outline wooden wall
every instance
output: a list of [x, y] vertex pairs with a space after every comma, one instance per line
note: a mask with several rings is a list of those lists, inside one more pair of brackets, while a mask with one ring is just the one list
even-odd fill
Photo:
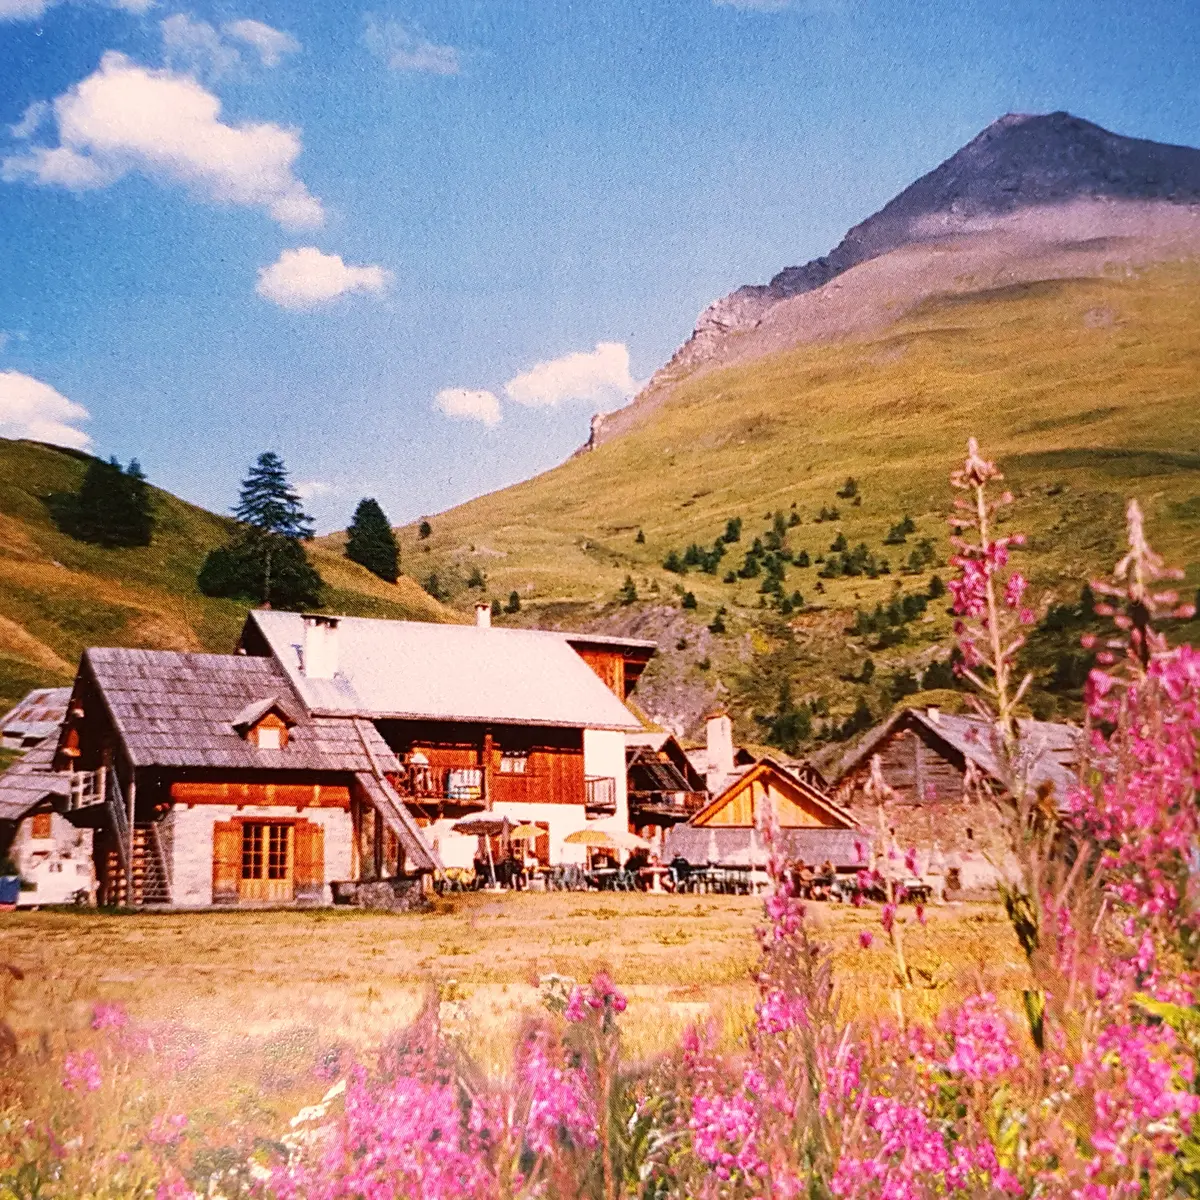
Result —
[[260, 781], [208, 779], [202, 780], [173, 781], [169, 787], [170, 798], [174, 803], [191, 804], [222, 804], [289, 807], [297, 809], [312, 807], [336, 807], [349, 810], [350, 804], [350, 789], [347, 785], [315, 782], [311, 783], [285, 783]]
[[616, 696], [624, 702], [626, 696], [625, 661], [623, 653], [614, 651], [576, 647], [576, 651], [583, 660]]
[[[436, 778], [446, 769], [483, 767], [487, 770], [492, 802], [518, 802], [580, 804], [585, 803], [582, 730], [547, 727], [509, 726], [485, 726], [467, 723], [380, 721], [381, 733], [402, 759], [417, 750], [426, 756]], [[501, 760], [507, 754], [526, 757], [524, 774], [504, 773]], [[490, 736], [491, 761], [487, 763], [484, 752], [485, 739]]]

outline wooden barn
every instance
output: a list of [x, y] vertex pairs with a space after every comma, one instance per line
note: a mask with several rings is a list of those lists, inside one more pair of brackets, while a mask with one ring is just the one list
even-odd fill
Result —
[[[945, 714], [936, 709], [905, 708], [868, 733], [840, 763], [834, 795], [874, 833], [878, 830], [878, 803], [866, 792], [873, 757], [879, 755], [883, 779], [894, 794], [883, 805], [886, 835], [902, 848], [916, 846], [922, 865], [943, 857], [966, 889], [993, 887], [1006, 850], [994, 807], [988, 799], [964, 799], [963, 784], [968, 761], [997, 788], [1002, 786], [991, 725], [979, 718]], [[1019, 722], [1022, 748], [1033, 784], [1048, 784], [1060, 803], [1075, 780], [1073, 769], [1078, 756], [1080, 731], [1069, 725], [1027, 720]]]
[[100, 903], [196, 905], [329, 902], [331, 882], [436, 869], [438, 863], [386, 776], [400, 765], [371, 722], [311, 715], [294, 691], [285, 673], [269, 658], [121, 649], [90, 649], [83, 656], [56, 751], [56, 767], [70, 771], [66, 819], [93, 832]]
[[680, 856], [693, 865], [744, 866], [764, 865], [768, 853], [762, 832], [769, 823], [777, 828], [781, 852], [788, 861], [815, 867], [828, 860], [838, 869], [849, 869], [861, 864], [864, 835], [854, 817], [820, 790], [773, 759], [764, 757], [735, 777], [723, 790], [685, 824], [673, 827], [665, 838], [665, 854], [670, 857]]
[[477, 839], [452, 829], [463, 817], [487, 809], [518, 824], [535, 824], [545, 831], [530, 847], [544, 863], [582, 862], [587, 849], [563, 841], [590, 821], [619, 830], [628, 826], [625, 735], [642, 727], [623, 701], [657, 647], [651, 642], [534, 630], [492, 628], [484, 605], [474, 626], [312, 616], [265, 610], [249, 613], [240, 646], [249, 657], [269, 657], [283, 671], [308, 712], [323, 718], [349, 718], [373, 724], [396, 760], [391, 779], [446, 866], [470, 866], [478, 849]]

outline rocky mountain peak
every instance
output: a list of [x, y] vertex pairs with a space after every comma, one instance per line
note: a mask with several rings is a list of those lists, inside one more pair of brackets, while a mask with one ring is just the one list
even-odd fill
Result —
[[771, 307], [782, 300], [818, 289], [854, 266], [909, 244], [934, 242], [967, 231], [978, 230], [1021, 209], [1094, 198], [1118, 201], [1156, 201], [1185, 205], [1200, 204], [1200, 150], [1121, 136], [1064, 111], [1047, 114], [1005, 114], [945, 161], [901, 192], [879, 211], [851, 229], [830, 254], [780, 272], [768, 284], [743, 286], [711, 305], [700, 316], [691, 338], [676, 354], [666, 369], [671, 374], [690, 369], [713, 357], [717, 346], [730, 334], [754, 327]]

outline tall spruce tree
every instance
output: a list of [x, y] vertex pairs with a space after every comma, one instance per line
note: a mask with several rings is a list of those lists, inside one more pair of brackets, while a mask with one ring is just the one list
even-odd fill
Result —
[[302, 543], [313, 538], [313, 521], [304, 511], [299, 495], [291, 488], [282, 458], [270, 451], [260, 455], [242, 485], [238, 504], [234, 511], [241, 525], [227, 544], [208, 553], [196, 581], [201, 591], [208, 595], [250, 598], [264, 605], [291, 608], [319, 606], [324, 582], [307, 557]]
[[115, 457], [107, 461], [92, 459], [78, 492], [66, 498], [63, 528], [77, 539], [109, 547], [124, 546], [147, 546], [151, 544], [154, 524], [153, 503], [145, 475], [135, 458], [124, 469]]
[[364, 498], [359, 502], [349, 527], [345, 553], [346, 557], [360, 564], [385, 581], [395, 584], [399, 573], [399, 552], [396, 540], [385, 513], [375, 498]]

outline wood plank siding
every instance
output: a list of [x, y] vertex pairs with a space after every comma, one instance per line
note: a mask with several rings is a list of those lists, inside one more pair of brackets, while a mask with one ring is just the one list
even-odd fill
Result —
[[170, 784], [169, 793], [172, 802], [186, 804], [204, 804], [268, 806], [278, 806], [299, 809], [311, 807], [336, 807], [346, 810], [350, 809], [350, 788], [344, 785], [323, 783], [285, 783], [239, 780], [207, 780], [197, 781], [175, 781]]
[[623, 701], [626, 697], [625, 656], [622, 652], [577, 647], [576, 651], [584, 661], [615, 695]]
[[[517, 802], [580, 805], [586, 803], [582, 730], [574, 729], [498, 725], [486, 726], [463, 722], [393, 721], [378, 722], [382, 734], [414, 780], [424, 776], [427, 782], [419, 784], [420, 794], [430, 799], [449, 798], [449, 774], [456, 771], [479, 771], [484, 800], [491, 803]], [[397, 788], [407, 796], [405, 781], [400, 780]], [[423, 758], [425, 763], [415, 770], [413, 764]]]

